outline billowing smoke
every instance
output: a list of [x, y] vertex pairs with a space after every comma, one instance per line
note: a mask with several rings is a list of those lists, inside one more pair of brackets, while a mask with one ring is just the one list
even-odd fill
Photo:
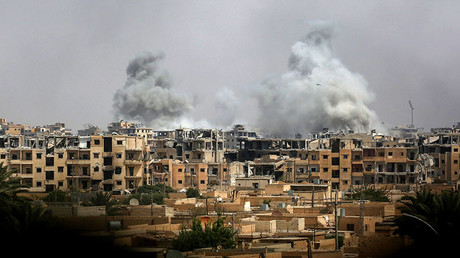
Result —
[[164, 57], [163, 53], [154, 54], [147, 52], [143, 52], [131, 61], [126, 70], [128, 78], [123, 88], [119, 89], [114, 96], [113, 106], [116, 119], [123, 119], [131, 121], [136, 121], [155, 128], [173, 128], [177, 126], [184, 117], [192, 108], [192, 102], [188, 97], [178, 92], [171, 88], [172, 82], [170, 77], [166, 70], [161, 69], [160, 64]]
[[223, 88], [215, 95], [214, 117], [208, 117], [200, 121], [193, 120], [190, 115], [194, 106], [192, 100], [181, 92], [177, 92], [171, 87], [172, 83], [168, 73], [159, 67], [164, 55], [145, 52], [131, 61], [127, 68], [128, 78], [124, 87], [116, 92], [113, 106], [117, 119], [135, 120], [154, 128], [174, 129], [180, 126], [187, 127], [212, 127], [227, 128], [236, 122], [241, 122], [242, 116], [247, 116], [243, 119], [250, 122], [246, 125], [257, 130], [263, 129], [263, 133], [278, 137], [291, 137], [298, 133], [303, 134], [328, 128], [334, 131], [342, 131], [368, 132], [372, 129], [381, 129], [377, 116], [368, 106], [374, 97], [365, 79], [359, 74], [349, 71], [334, 54], [331, 47], [331, 41], [335, 33], [334, 27], [331, 23], [320, 22], [314, 24], [303, 40], [297, 42], [292, 46], [287, 73], [267, 79], [245, 92], [244, 96], [236, 96], [229, 88]]
[[218, 116], [214, 119], [214, 123], [219, 126], [224, 128], [228, 127], [232, 125], [236, 118], [238, 107], [240, 103], [238, 99], [235, 95], [233, 91], [226, 87], [222, 88], [216, 93], [215, 98], [214, 106], [217, 112]]
[[276, 77], [265, 80], [254, 90], [252, 96], [258, 100], [258, 127], [263, 128], [274, 136], [292, 136], [298, 132], [302, 133], [316, 131], [326, 128], [333, 130], [353, 130], [357, 132], [367, 132], [379, 125], [375, 112], [366, 107], [373, 99], [373, 94], [369, 89], [366, 80], [359, 74], [350, 72], [333, 53], [330, 44], [335, 32], [333, 24], [322, 22], [313, 24], [311, 32], [302, 40], [297, 42], [292, 46], [288, 72]]

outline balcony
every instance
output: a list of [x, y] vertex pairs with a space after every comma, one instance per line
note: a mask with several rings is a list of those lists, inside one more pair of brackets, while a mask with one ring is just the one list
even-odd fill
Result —
[[84, 178], [89, 179], [91, 178], [90, 173], [72, 173], [71, 175], [67, 175], [66, 178], [69, 179], [80, 178], [78, 179]]
[[112, 165], [103, 165], [102, 168], [103, 171], [110, 171], [108, 170], [113, 171], [114, 170], [114, 166]]
[[9, 163], [12, 165], [17, 165], [24, 164], [23, 161], [24, 160], [16, 159], [10, 159]]
[[143, 163], [143, 161], [141, 160], [130, 159], [126, 159], [124, 162], [125, 165], [142, 165]]
[[319, 165], [320, 164], [320, 160], [318, 159], [309, 159], [308, 162], [309, 165]]
[[91, 163], [90, 159], [67, 159], [66, 162], [66, 164], [71, 165], [87, 165], [91, 164]]
[[352, 172], [352, 177], [363, 177], [363, 172]]
[[141, 175], [126, 175], [125, 178], [128, 179], [141, 179], [144, 177]]
[[21, 174], [20, 176], [24, 178], [34, 177], [32, 176], [34, 176], [32, 172], [32, 168], [22, 168], [22, 170], [20, 174]]

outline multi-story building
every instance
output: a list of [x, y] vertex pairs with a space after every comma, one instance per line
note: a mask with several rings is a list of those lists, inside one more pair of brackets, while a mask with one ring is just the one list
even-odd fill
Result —
[[187, 161], [191, 163], [198, 163], [202, 162], [206, 163], [217, 162], [223, 162], [225, 152], [224, 141], [225, 139], [222, 131], [215, 129], [176, 129], [175, 135], [176, 139], [176, 158], [183, 161]]
[[134, 135], [137, 127], [141, 127], [141, 125], [137, 123], [131, 122], [129, 122], [121, 120], [122, 121], [117, 122], [113, 122], [111, 123], [107, 126], [109, 135], [110, 134], [129, 135]]
[[163, 183], [170, 186], [175, 189], [179, 190], [184, 188], [195, 187], [202, 190], [214, 186], [227, 188], [238, 176], [244, 176], [242, 163], [237, 162], [225, 163], [191, 163], [183, 161], [168, 159], [160, 159], [158, 160], [151, 160], [149, 167], [149, 172], [152, 182], [144, 182], [144, 184], [150, 184]]
[[85, 129], [78, 130], [77, 133], [78, 136], [86, 136], [97, 135], [102, 134], [102, 130], [98, 127], [90, 124], [88, 124]]
[[418, 182], [424, 182], [425, 177], [420, 174], [419, 150], [417, 146], [403, 142], [385, 139], [379, 141], [375, 139], [346, 137], [334, 137], [326, 139], [305, 140], [269, 139], [247, 141], [242, 145], [247, 147], [241, 150], [243, 157], [256, 157], [247, 162], [248, 171], [247, 175], [262, 176], [269, 176], [276, 180], [295, 183], [305, 182], [322, 183], [330, 183], [333, 188], [342, 190], [373, 184], [414, 184]]
[[72, 189], [86, 190], [97, 189], [102, 189], [109, 191], [116, 188], [127, 189], [134, 189], [148, 181], [147, 174], [148, 161], [150, 160], [149, 151], [142, 137], [114, 135], [100, 136], [83, 137], [73, 136], [29, 137], [21, 136], [0, 138], [0, 161], [16, 171], [16, 175], [23, 178], [23, 182], [29, 185], [33, 191], [51, 191], [57, 189], [67, 190]]
[[431, 156], [434, 161], [434, 165], [429, 168], [427, 177], [433, 181], [446, 183], [452, 185], [456, 185], [458, 184], [460, 169], [460, 133], [456, 132], [449, 132], [445, 133], [427, 134], [422, 136], [420, 147], [422, 152]]
[[11, 135], [16, 136], [24, 134], [26, 131], [30, 130], [30, 126], [25, 124], [15, 124], [11, 122], [7, 122], [5, 118], [0, 118], [0, 135]]
[[[420, 139], [401, 139], [373, 134], [336, 134], [328, 133], [326, 137], [318, 137], [314, 139], [263, 139], [244, 137], [239, 139], [239, 149], [228, 151], [225, 145], [225, 135], [222, 131], [214, 129], [187, 129], [181, 128], [174, 131], [165, 131], [159, 136], [156, 131], [134, 126], [130, 123], [120, 122], [118, 127], [134, 128], [133, 135], [112, 134], [84, 136], [44, 136], [6, 135], [0, 136], [0, 160], [15, 170], [34, 191], [44, 191], [77, 189], [81, 190], [102, 189], [109, 191], [115, 189], [135, 189], [142, 185], [163, 183], [177, 189], [196, 187], [202, 190], [212, 186], [224, 188], [235, 185], [236, 179], [255, 177], [291, 183], [300, 183], [305, 182], [330, 185], [336, 189], [344, 190], [370, 185], [388, 184], [401, 185], [412, 185], [421, 183], [442, 182], [452, 185], [458, 185], [460, 166], [460, 133], [453, 132], [419, 135]], [[424, 161], [427, 156], [434, 161], [432, 165]], [[146, 134], [141, 136], [135, 134]]]
[[240, 142], [245, 139], [255, 139], [259, 137], [255, 131], [250, 131], [246, 130], [244, 126], [240, 124], [238, 124], [234, 126], [232, 130], [226, 131], [224, 132], [225, 140], [225, 148], [228, 149], [240, 149]]
[[208, 167], [206, 163], [194, 163], [176, 162], [172, 162], [172, 176], [171, 187], [175, 189], [179, 189], [193, 187], [198, 189], [203, 190], [208, 188], [208, 177], [207, 171]]

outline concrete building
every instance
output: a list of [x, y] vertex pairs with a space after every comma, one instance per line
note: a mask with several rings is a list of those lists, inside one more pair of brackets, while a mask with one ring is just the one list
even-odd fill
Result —
[[144, 174], [150, 160], [148, 147], [142, 137], [112, 135], [108, 136], [90, 136], [86, 137], [68, 136], [29, 137], [23, 136], [0, 138], [0, 161], [16, 171], [16, 175], [22, 177], [24, 183], [29, 185], [32, 191], [52, 191], [56, 189], [66, 190], [77, 189], [81, 190], [102, 189], [109, 191], [116, 188], [127, 189], [134, 189], [142, 185], [144, 181], [148, 182], [149, 179], [143, 180], [148, 174]]
[[93, 125], [88, 124], [85, 129], [78, 130], [77, 133], [78, 136], [86, 136], [97, 135], [102, 134], [102, 130], [98, 127]]
[[215, 129], [186, 129], [182, 128], [180, 129], [176, 129], [175, 134], [176, 145], [175, 146], [177, 159], [194, 163], [198, 163], [202, 162], [206, 163], [215, 162], [223, 162], [225, 152], [224, 141], [225, 139], [222, 131]]
[[422, 152], [432, 157], [434, 164], [428, 168], [427, 175], [426, 175], [429, 180], [433, 182], [439, 182], [446, 183], [449, 185], [454, 185], [457, 187], [459, 178], [460, 168], [460, 133], [454, 132], [447, 133], [425, 134], [420, 140], [420, 147]]
[[8, 121], [4, 118], [0, 118], [0, 135], [12, 135], [14, 136], [23, 135], [25, 132], [30, 130], [30, 126], [26, 124], [16, 124], [12, 122], [6, 122]]
[[414, 143], [387, 138], [368, 135], [356, 135], [352, 136], [335, 136], [331, 138], [310, 140], [288, 139], [270, 139], [242, 140], [242, 148], [237, 157], [245, 159], [247, 170], [246, 176], [271, 176], [274, 180], [294, 183], [309, 182], [331, 184], [334, 189], [346, 190], [352, 187], [359, 188], [365, 185], [386, 184], [413, 184], [425, 182], [424, 176], [420, 174], [420, 166], [419, 149]]
[[225, 148], [228, 149], [237, 150], [235, 149], [240, 149], [240, 143], [242, 140], [249, 139], [254, 139], [259, 138], [257, 132], [253, 131], [249, 131], [245, 129], [244, 125], [238, 124], [234, 126], [232, 130], [226, 131], [224, 132], [225, 140]]
[[[72, 182], [79, 181], [80, 188], [87, 189], [101, 187], [105, 189], [117, 188], [134, 189], [140, 185], [162, 182], [175, 188], [198, 187], [202, 189], [215, 186], [226, 189], [231, 186], [236, 186], [236, 178], [259, 176], [288, 183], [300, 183], [304, 182], [331, 185], [333, 189], [347, 190], [351, 188], [359, 188], [369, 185], [404, 185], [412, 187], [433, 182], [439, 182], [457, 186], [460, 172], [460, 133], [451, 133], [419, 134], [416, 140], [393, 137], [375, 134], [341, 133], [336, 134], [329, 132], [315, 139], [262, 139], [246, 135], [236, 136], [240, 147], [236, 150], [227, 149], [227, 133], [216, 129], [196, 129], [180, 128], [173, 131], [157, 131], [132, 123], [122, 121], [108, 125], [113, 134], [81, 136], [38, 134], [33, 136], [17, 135], [4, 135], [0, 140], [0, 156], [11, 166], [26, 174], [35, 173], [38, 165], [44, 174], [35, 174], [41, 179], [33, 179], [35, 175], [24, 179], [36, 187], [47, 189], [69, 189]], [[40, 160], [29, 160], [29, 156], [41, 151], [50, 161], [51, 166], [42, 165]], [[53, 130], [61, 133], [66, 131], [64, 123], [56, 123]], [[233, 132], [245, 132], [244, 127], [236, 126]], [[132, 138], [137, 140], [136, 148], [131, 147]], [[164, 167], [162, 171], [153, 169], [160, 164]], [[95, 173], [95, 166], [106, 173]], [[433, 165], [427, 164], [427, 159], [433, 159]], [[81, 171], [77, 178], [71, 174]], [[118, 180], [118, 175], [124, 175], [123, 180]], [[2, 126], [10, 124], [3, 119]], [[178, 171], [182, 165], [183, 175]], [[69, 175], [59, 177], [61, 172]], [[49, 177], [42, 177], [48, 171]], [[204, 169], [204, 174], [196, 173]], [[55, 159], [53, 164], [51, 158]]]

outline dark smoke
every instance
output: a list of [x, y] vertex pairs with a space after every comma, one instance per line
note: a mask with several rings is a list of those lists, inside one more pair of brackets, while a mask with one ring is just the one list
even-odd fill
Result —
[[130, 62], [126, 70], [128, 78], [123, 88], [119, 89], [114, 96], [113, 106], [116, 120], [123, 119], [131, 121], [136, 121], [155, 128], [173, 128], [191, 110], [192, 106], [191, 102], [188, 97], [178, 92], [171, 88], [172, 82], [168, 72], [160, 68], [160, 64], [164, 57], [161, 53], [157, 54], [153, 54], [149, 52], [143, 52]]

